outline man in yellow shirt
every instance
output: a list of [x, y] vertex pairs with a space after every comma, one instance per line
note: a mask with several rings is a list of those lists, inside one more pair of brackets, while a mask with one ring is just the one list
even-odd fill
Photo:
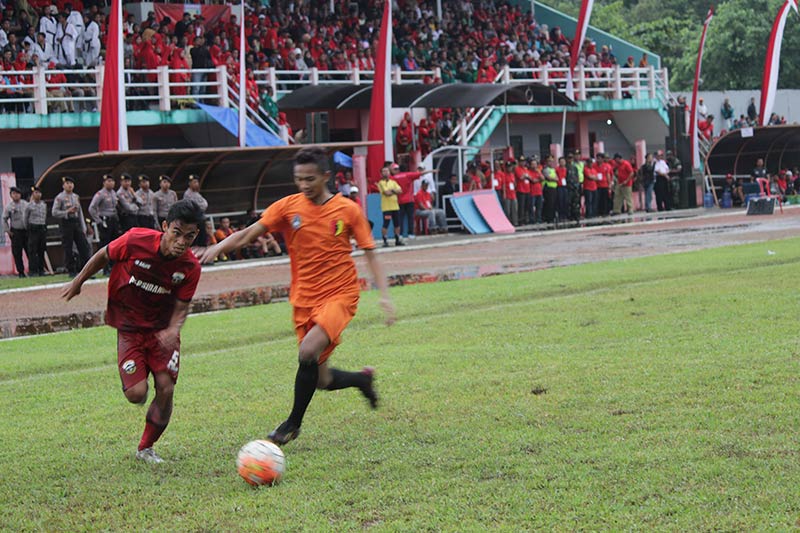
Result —
[[404, 245], [400, 238], [400, 219], [398, 195], [402, 192], [401, 186], [394, 180], [390, 176], [390, 170], [388, 166], [384, 166], [381, 170], [381, 179], [378, 183], [378, 188], [381, 195], [381, 208], [383, 216], [382, 235], [384, 248], [389, 246], [387, 238], [389, 223], [393, 223], [395, 235], [395, 246], [402, 246]]

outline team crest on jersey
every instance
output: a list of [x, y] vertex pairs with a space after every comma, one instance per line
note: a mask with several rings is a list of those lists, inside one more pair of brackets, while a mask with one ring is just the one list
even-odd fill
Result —
[[291, 225], [294, 231], [298, 230], [301, 226], [301, 219], [299, 215], [295, 215], [292, 220]]
[[181, 272], [176, 272], [172, 274], [172, 283], [174, 284], [178, 284], [182, 282], [185, 278], [185, 274]]
[[122, 365], [122, 369], [126, 374], [131, 375], [135, 373], [137, 369], [136, 364], [134, 360], [126, 360]]
[[331, 224], [331, 229], [334, 235], [334, 236], [338, 236], [342, 234], [344, 231], [345, 225], [343, 220], [339, 219], [340, 220], [332, 221]]

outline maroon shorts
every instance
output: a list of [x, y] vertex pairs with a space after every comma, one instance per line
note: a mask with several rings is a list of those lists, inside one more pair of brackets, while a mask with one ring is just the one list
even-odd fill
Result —
[[167, 372], [175, 383], [177, 380], [180, 364], [179, 343], [177, 349], [168, 351], [164, 349], [158, 341], [154, 332], [124, 332], [118, 331], [118, 368], [123, 386], [123, 391], [146, 379], [149, 373]]

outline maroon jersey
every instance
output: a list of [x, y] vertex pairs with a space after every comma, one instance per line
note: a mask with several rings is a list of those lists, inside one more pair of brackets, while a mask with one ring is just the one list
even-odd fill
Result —
[[107, 324], [121, 331], [161, 330], [167, 327], [171, 318], [176, 300], [191, 301], [200, 277], [200, 264], [190, 249], [178, 258], [165, 258], [159, 251], [162, 232], [144, 228], [134, 228], [108, 245], [108, 254], [111, 260], [116, 262], [112, 269], [108, 285], [108, 305], [105, 319]]

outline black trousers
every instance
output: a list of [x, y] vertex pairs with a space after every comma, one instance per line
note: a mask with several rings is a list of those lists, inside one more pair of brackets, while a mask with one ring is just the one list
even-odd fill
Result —
[[597, 215], [604, 216], [609, 214], [609, 188], [604, 188], [598, 187], [597, 192]]
[[133, 214], [121, 214], [120, 217], [120, 233], [125, 233], [130, 229], [137, 226], [138, 220], [137, 215]]
[[98, 223], [99, 241], [99, 247], [101, 248], [108, 245], [108, 244], [119, 236], [119, 228], [120, 230], [119, 219], [116, 217], [103, 217], [100, 223]]
[[399, 204], [400, 210], [400, 220], [399, 231], [404, 235], [414, 235], [414, 213], [415, 207], [413, 202], [409, 203], [405, 203]]
[[657, 176], [655, 186], [656, 205], [658, 211], [672, 210], [672, 193], [669, 179], [662, 176]]
[[45, 225], [31, 225], [28, 230], [28, 241], [29, 273], [43, 275], [44, 273], [45, 263], [44, 259], [46, 250], [46, 235], [47, 231]]
[[152, 229], [161, 229], [156, 227], [156, 218], [151, 215], [137, 215], [137, 226], [140, 227]]
[[30, 256], [27, 247], [28, 236], [26, 230], [22, 229], [12, 229], [11, 241], [12, 247], [12, 253], [18, 274], [25, 274], [25, 269], [23, 259], [23, 250], [30, 263]]
[[527, 224], [532, 223], [532, 198], [530, 193], [520, 193], [518, 197], [519, 222], [522, 224]]
[[543, 214], [544, 222], [550, 223], [554, 222], [557, 208], [558, 196], [557, 188], [549, 187], [545, 187], [543, 192], [544, 200]]
[[[65, 265], [69, 274], [73, 275], [78, 273], [89, 260], [91, 253], [89, 243], [81, 227], [80, 221], [76, 218], [66, 219], [61, 222], [62, 242]], [[77, 247], [78, 254], [77, 262], [73, 250], [73, 246]]]

